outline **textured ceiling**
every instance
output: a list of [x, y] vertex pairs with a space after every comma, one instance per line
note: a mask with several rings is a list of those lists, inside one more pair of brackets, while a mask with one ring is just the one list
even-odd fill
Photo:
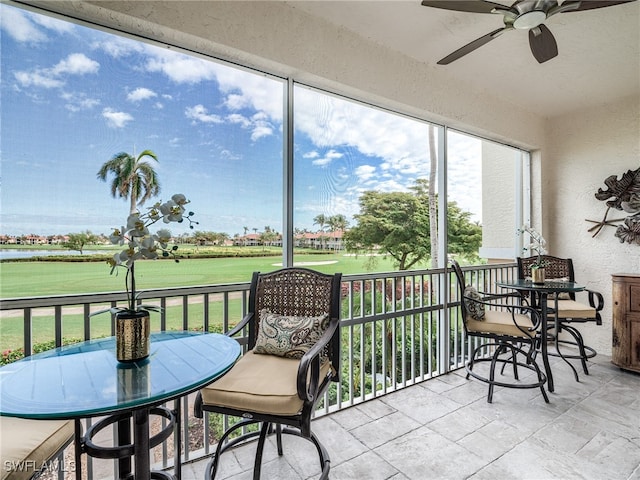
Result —
[[[291, 6], [352, 31], [363, 37], [426, 63], [466, 82], [471, 90], [501, 98], [544, 117], [551, 117], [593, 105], [601, 105], [618, 98], [640, 93], [640, 1], [587, 11], [558, 14], [544, 22], [557, 39], [559, 55], [551, 60], [540, 65], [531, 54], [526, 31], [510, 31], [447, 66], [436, 65], [437, 61], [475, 39], [503, 26], [502, 15], [458, 12], [420, 6], [420, 0], [352, 1], [305, 1], [287, 1]], [[506, 5], [511, 3], [497, 0]]]

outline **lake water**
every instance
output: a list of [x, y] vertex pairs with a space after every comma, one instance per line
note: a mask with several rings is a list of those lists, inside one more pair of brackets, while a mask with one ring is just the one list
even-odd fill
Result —
[[[36, 256], [68, 255], [79, 255], [79, 251], [61, 250], [32, 250], [10, 249], [0, 249], [0, 259], [15, 259], [30, 258]], [[82, 252], [85, 255], [105, 253], [109, 252], [86, 250]]]

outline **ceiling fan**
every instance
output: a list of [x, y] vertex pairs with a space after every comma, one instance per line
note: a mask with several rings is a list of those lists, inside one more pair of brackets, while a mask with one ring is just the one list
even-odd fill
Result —
[[422, 6], [472, 13], [489, 13], [502, 15], [505, 26], [495, 30], [471, 42], [438, 61], [438, 65], [446, 65], [477, 49], [504, 33], [515, 29], [520, 30], [528, 30], [530, 47], [533, 55], [539, 63], [543, 63], [557, 56], [558, 50], [555, 38], [544, 22], [553, 15], [560, 13], [575, 12], [600, 8], [631, 2], [636, 0], [612, 0], [608, 1], [592, 0], [566, 0], [560, 4], [557, 0], [517, 0], [510, 7], [487, 0], [422, 0]]

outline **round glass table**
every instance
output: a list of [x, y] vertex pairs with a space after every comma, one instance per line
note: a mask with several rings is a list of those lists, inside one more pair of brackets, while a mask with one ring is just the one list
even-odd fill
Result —
[[[555, 294], [554, 314], [556, 331], [558, 330], [558, 293], [565, 292], [578, 292], [583, 291], [585, 287], [569, 281], [553, 280], [548, 280], [543, 283], [535, 283], [530, 280], [524, 279], [511, 280], [496, 282], [496, 285], [503, 288], [509, 288], [518, 291], [531, 293], [531, 306], [540, 309], [542, 319], [541, 332], [541, 352], [547, 380], [547, 387], [550, 392], [554, 392], [554, 383], [549, 361], [549, 356], [547, 348], [547, 342], [548, 316], [549, 312], [548, 305], [548, 294]], [[573, 369], [574, 367], [562, 357], [569, 365]]]
[[158, 406], [166, 402], [194, 392], [226, 373], [240, 356], [241, 348], [236, 340], [224, 335], [186, 332], [159, 332], [151, 335], [150, 356], [142, 361], [126, 364], [117, 362], [115, 352], [115, 337], [87, 341], [34, 355], [0, 368], [0, 415], [36, 419], [75, 419], [107, 415], [100, 428], [117, 421], [121, 426], [133, 424], [133, 443], [129, 444], [129, 428], [119, 428], [119, 445], [115, 447], [95, 447], [91, 439], [98, 424], [94, 425], [86, 435], [81, 436], [80, 423], [76, 420], [76, 453], [85, 453], [102, 458], [120, 458], [120, 478], [129, 477], [130, 456], [134, 458], [136, 480], [166, 477], [165, 473], [150, 472], [149, 448], [166, 438], [171, 431], [149, 438], [149, 414], [162, 415], [174, 422], [179, 422], [180, 415]]

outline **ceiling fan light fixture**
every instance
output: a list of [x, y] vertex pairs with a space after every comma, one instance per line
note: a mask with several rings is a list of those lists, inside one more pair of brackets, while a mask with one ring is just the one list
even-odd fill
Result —
[[514, 28], [519, 29], [526, 30], [537, 27], [545, 21], [547, 17], [546, 13], [543, 11], [535, 10], [523, 14], [516, 18], [513, 24]]

